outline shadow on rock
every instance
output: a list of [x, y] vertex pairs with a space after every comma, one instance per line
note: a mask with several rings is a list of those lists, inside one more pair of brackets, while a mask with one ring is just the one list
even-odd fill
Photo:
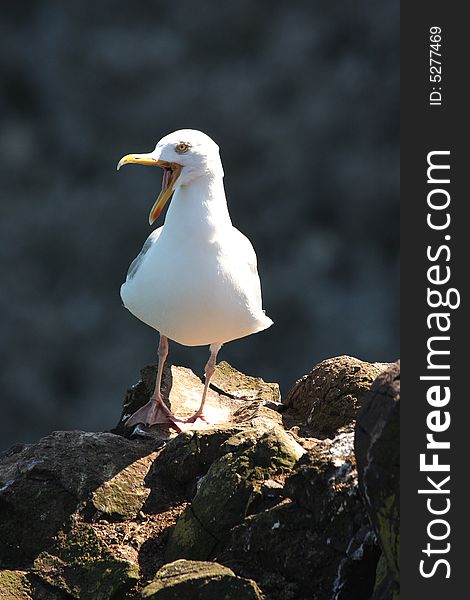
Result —
[[400, 541], [399, 518], [400, 488], [400, 447], [399, 443], [400, 421], [400, 365], [398, 361], [378, 377], [365, 399], [357, 420], [355, 444], [359, 476], [359, 483], [367, 511], [379, 540], [382, 551], [373, 600], [397, 600], [399, 596], [399, 547]]
[[76, 431], [54, 433], [38, 442], [6, 454], [0, 464], [0, 560], [3, 565], [28, 565], [47, 544], [74, 511], [84, 502], [89, 502], [93, 511], [108, 515], [134, 513], [139, 510], [145, 500], [147, 492], [139, 488], [138, 475], [142, 473], [142, 480], [148, 470], [156, 444], [150, 441], [130, 440], [108, 433], [91, 433]]
[[[279, 386], [242, 374], [222, 362], [207, 401], [222, 421], [213, 426], [178, 434], [165, 427], [151, 427], [139, 432], [125, 430], [125, 437], [111, 433], [56, 432], [32, 445], [15, 447], [0, 457], [0, 584], [22, 600], [95, 600], [152, 598], [164, 600], [209, 598], [287, 600], [370, 600], [395, 600], [398, 548], [397, 374], [380, 363], [370, 364], [347, 356], [321, 362], [293, 387], [284, 405], [279, 403]], [[164, 393], [175, 414], [190, 414], [199, 400], [204, 383], [188, 369], [167, 365]], [[143, 380], [127, 391], [121, 421], [115, 431], [123, 431], [123, 419], [147, 401], [154, 384], [155, 365], [142, 369]], [[359, 411], [354, 453], [355, 420]]]

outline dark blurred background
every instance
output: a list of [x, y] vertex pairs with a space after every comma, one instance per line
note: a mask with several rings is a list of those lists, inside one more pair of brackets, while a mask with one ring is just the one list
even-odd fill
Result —
[[[117, 160], [127, 152], [150, 151], [162, 136], [178, 128], [199, 128], [213, 137], [221, 148], [229, 204], [234, 224], [252, 240], [258, 255], [266, 310], [276, 323], [269, 331], [228, 344], [219, 355], [241, 370], [280, 383], [284, 391], [317, 362], [332, 355], [349, 354], [371, 361], [391, 361], [398, 357], [398, 274], [399, 138], [398, 3], [385, 0], [346, 2], [242, 0], [228, 4], [208, 0], [167, 2], [24, 0], [2, 4], [0, 22], [1, 326], [1, 446], [35, 439], [57, 428], [107, 429], [117, 422], [125, 389], [138, 380], [140, 368], [155, 358], [157, 334], [122, 308], [118, 290], [130, 263], [149, 233], [147, 215], [161, 184], [161, 171], [135, 167], [116, 173]], [[170, 359], [202, 374], [208, 348], [186, 348], [172, 344]]]

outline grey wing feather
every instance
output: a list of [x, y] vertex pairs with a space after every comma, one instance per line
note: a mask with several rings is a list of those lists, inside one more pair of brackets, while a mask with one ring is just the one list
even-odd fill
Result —
[[151, 233], [145, 242], [140, 253], [138, 255], [131, 263], [127, 273], [126, 280], [127, 281], [133, 278], [138, 270], [144, 259], [146, 255], [149, 250], [159, 237], [163, 228], [162, 226]]

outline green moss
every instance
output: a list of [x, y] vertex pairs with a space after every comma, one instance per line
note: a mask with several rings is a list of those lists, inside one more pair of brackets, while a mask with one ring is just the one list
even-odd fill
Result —
[[201, 481], [191, 507], [185, 511], [178, 521], [167, 549], [167, 560], [182, 557], [208, 559], [214, 546], [213, 540], [221, 541], [231, 528], [240, 523], [248, 513], [251, 505], [259, 496], [262, 482], [276, 474], [289, 471], [304, 451], [283, 430], [274, 429], [260, 437], [256, 444], [246, 449], [226, 454], [212, 465], [206, 475]]
[[92, 502], [96, 509], [107, 515], [128, 519], [134, 517], [142, 507], [149, 495], [150, 490], [145, 484], [145, 479], [153, 460], [157, 457], [156, 451], [133, 462], [128, 466], [120, 471], [113, 477], [109, 480], [102, 483], [92, 494]]
[[165, 552], [165, 561], [172, 561], [183, 558], [197, 560], [202, 560], [211, 555], [214, 548], [217, 543], [217, 539], [208, 531], [202, 525], [195, 516], [190, 506], [181, 516], [171, 538], [168, 543]]
[[251, 400], [259, 400], [279, 402], [281, 398], [279, 385], [275, 383], [266, 383], [263, 379], [249, 376], [239, 372], [226, 362], [222, 361], [217, 366], [214, 374], [211, 379], [211, 387], [234, 398], [247, 398]]
[[145, 599], [162, 600], [179, 600], [183, 598], [187, 600], [241, 600], [262, 600], [262, 595], [254, 582], [237, 576], [230, 569], [216, 563], [201, 561], [178, 560], [161, 568], [155, 577], [154, 581], [143, 589], [140, 597]]
[[171, 480], [184, 484], [195, 481], [197, 477], [206, 473], [212, 463], [231, 450], [224, 445], [226, 441], [234, 436], [241, 429], [237, 427], [230, 427], [228, 428], [219, 428], [208, 430], [196, 431], [189, 433], [182, 433], [168, 443], [155, 461], [155, 468], [158, 474]]
[[62, 531], [57, 535], [53, 546], [50, 551], [41, 553], [34, 562], [33, 571], [42, 579], [54, 587], [64, 591], [73, 597], [82, 600], [107, 600], [117, 591], [129, 585], [138, 578], [138, 566], [116, 558], [99, 538], [91, 526], [84, 524], [79, 525], [73, 524], [68, 531]]
[[374, 588], [379, 588], [385, 580], [388, 574], [388, 569], [387, 562], [385, 558], [384, 554], [381, 554], [379, 560], [377, 564], [376, 573], [375, 584]]
[[399, 580], [399, 521], [397, 499], [394, 494], [384, 499], [381, 507], [377, 514], [378, 531], [382, 548], [390, 571], [393, 572], [395, 579]]

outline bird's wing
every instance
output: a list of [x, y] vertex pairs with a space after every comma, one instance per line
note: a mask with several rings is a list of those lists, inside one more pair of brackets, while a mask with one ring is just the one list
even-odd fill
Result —
[[152, 232], [145, 242], [140, 253], [138, 255], [131, 263], [127, 273], [126, 281], [127, 281], [133, 278], [143, 261], [146, 255], [149, 250], [159, 237], [163, 229], [163, 226]]
[[257, 257], [254, 249], [250, 241], [245, 235], [235, 228], [233, 228], [234, 238], [237, 250], [237, 262], [239, 262], [244, 270], [249, 273], [249, 281], [245, 278], [245, 285], [249, 285], [249, 291], [248, 296], [255, 301], [255, 304], [261, 308], [262, 303], [261, 292], [261, 286], [257, 266]]

